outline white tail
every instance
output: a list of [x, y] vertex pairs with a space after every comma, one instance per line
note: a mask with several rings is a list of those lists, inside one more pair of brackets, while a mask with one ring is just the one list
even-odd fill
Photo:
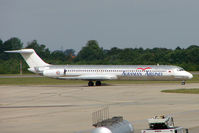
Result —
[[22, 49], [20, 50], [6, 51], [4, 52], [13, 53], [20, 53], [26, 62], [29, 66], [30, 68], [34, 67], [43, 66], [47, 66], [50, 64], [45, 63], [36, 53], [33, 49]]

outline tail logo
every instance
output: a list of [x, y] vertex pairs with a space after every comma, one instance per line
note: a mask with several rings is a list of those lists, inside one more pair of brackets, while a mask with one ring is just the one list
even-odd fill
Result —
[[142, 69], [140, 70], [144, 71], [148, 69], [153, 69], [151, 67], [147, 67], [145, 68], [136, 68], [138, 69]]

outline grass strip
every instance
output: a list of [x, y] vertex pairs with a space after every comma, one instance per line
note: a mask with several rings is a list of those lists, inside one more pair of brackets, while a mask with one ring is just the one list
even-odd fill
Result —
[[[56, 85], [73, 84], [85, 84], [85, 86], [88, 82], [89, 81], [75, 80], [61, 80], [55, 79], [44, 77], [17, 77], [15, 78], [0, 78], [0, 85]], [[110, 81], [102, 81], [102, 83], [109, 84], [148, 84], [165, 83], [174, 83], [181, 84], [181, 81], [148, 81], [130, 80], [112, 80]], [[199, 75], [194, 75], [194, 77], [190, 80], [186, 81], [186, 83], [199, 83]], [[5, 75], [0, 75], [1, 76], [20, 76], [18, 75]], [[27, 76], [25, 75], [24, 75], [22, 76]]]
[[199, 88], [195, 88], [191, 89], [182, 89], [168, 90], [163, 90], [160, 92], [169, 93], [178, 93], [191, 94], [199, 94]]
[[[44, 77], [21, 77], [19, 78], [0, 78], [0, 85], [58, 85], [75, 84], [82, 84], [86, 85], [88, 82], [89, 81], [75, 80], [63, 80], [55, 79]], [[102, 83], [107, 84], [149, 84], [166, 83], [174, 83], [181, 84], [181, 81], [146, 81], [128, 80], [111, 80], [109, 81], [102, 81]]]
[[44, 77], [29, 77], [27, 78], [0, 78], [0, 85], [57, 85], [72, 84], [87, 84], [87, 81], [75, 80], [61, 80], [55, 79]]

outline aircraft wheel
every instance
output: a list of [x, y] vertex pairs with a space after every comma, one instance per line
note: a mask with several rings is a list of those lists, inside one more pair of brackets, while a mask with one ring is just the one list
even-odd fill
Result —
[[185, 81], [183, 81], [182, 80], [181, 85], [185, 85]]
[[96, 86], [101, 86], [101, 81], [96, 81]]
[[94, 83], [91, 81], [89, 81], [88, 84], [88, 86], [94, 86]]

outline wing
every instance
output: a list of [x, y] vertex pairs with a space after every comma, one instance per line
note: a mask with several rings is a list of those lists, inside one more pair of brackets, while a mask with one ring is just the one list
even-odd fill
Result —
[[117, 76], [115, 75], [79, 75], [81, 76], [69, 77], [58, 77], [58, 79], [66, 79], [81, 80], [95, 80], [93, 81], [100, 80], [98, 81], [107, 80], [112, 80], [117, 79]]

